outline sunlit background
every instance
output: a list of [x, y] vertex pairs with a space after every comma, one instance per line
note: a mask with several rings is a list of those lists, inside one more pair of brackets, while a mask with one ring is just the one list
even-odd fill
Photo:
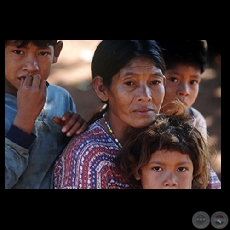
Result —
[[[59, 85], [67, 89], [73, 97], [76, 104], [78, 113], [87, 121], [94, 110], [94, 109], [101, 105], [96, 95], [90, 86], [91, 80], [91, 69], [90, 64], [94, 50], [101, 40], [63, 40], [64, 44], [63, 49], [57, 63], [52, 66], [51, 74], [48, 80], [50, 83]], [[208, 64], [206, 71], [202, 74], [202, 80], [200, 86], [200, 91], [197, 100], [194, 105], [204, 116], [206, 120], [209, 134], [209, 142], [214, 145], [217, 151], [217, 155], [213, 161], [213, 167], [221, 181], [221, 54], [219, 48], [207, 40], [209, 49]]]

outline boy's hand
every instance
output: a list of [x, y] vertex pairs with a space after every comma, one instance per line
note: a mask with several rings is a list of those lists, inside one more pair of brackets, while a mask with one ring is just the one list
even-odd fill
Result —
[[62, 118], [57, 117], [53, 117], [53, 121], [61, 126], [62, 126], [62, 132], [66, 133], [66, 136], [70, 137], [71, 136], [75, 134], [77, 134], [77, 135], [85, 131], [88, 127], [88, 125], [86, 121], [77, 113], [75, 113], [71, 111], [66, 111], [62, 117]]
[[17, 114], [15, 118], [13, 123], [18, 127], [24, 131], [28, 133], [31, 133], [33, 129], [35, 120], [43, 108], [46, 101], [46, 81], [42, 79], [40, 74], [35, 74], [32, 76], [25, 76], [20, 79], [20, 84], [17, 93]]

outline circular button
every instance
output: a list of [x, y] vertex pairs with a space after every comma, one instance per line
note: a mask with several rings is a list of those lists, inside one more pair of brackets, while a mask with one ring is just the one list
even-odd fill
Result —
[[213, 214], [211, 217], [211, 223], [214, 228], [218, 229], [222, 229], [226, 227], [228, 223], [229, 220], [227, 215], [225, 215], [227, 214], [221, 211], [218, 211], [214, 213]]
[[192, 220], [193, 225], [198, 229], [204, 229], [208, 226], [210, 222], [210, 218], [208, 214], [207, 213], [203, 211], [198, 211], [200, 212], [197, 212], [193, 215]]

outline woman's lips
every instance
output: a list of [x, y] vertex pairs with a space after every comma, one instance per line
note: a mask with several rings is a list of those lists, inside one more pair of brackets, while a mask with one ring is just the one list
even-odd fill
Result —
[[146, 114], [148, 115], [153, 113], [155, 111], [153, 109], [149, 108], [141, 108], [133, 110], [134, 113], [141, 114], [143, 115]]

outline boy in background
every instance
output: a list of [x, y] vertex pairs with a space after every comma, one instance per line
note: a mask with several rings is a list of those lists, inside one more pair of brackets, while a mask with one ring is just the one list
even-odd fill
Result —
[[[202, 114], [196, 109], [192, 107], [198, 95], [199, 91], [199, 85], [201, 81], [202, 75], [206, 69], [207, 61], [207, 50], [208, 48], [206, 40], [179, 40], [181, 39], [173, 40], [156, 40], [162, 49], [162, 51], [166, 66], [166, 70], [165, 74], [166, 80], [166, 88], [165, 97], [162, 106], [162, 112], [170, 107], [170, 102], [175, 99], [179, 99], [187, 108], [187, 112], [195, 118], [195, 124], [198, 129], [206, 140], [208, 139], [207, 128], [206, 121]], [[211, 167], [210, 181], [207, 188], [214, 189], [221, 189], [221, 183], [216, 173]]]

